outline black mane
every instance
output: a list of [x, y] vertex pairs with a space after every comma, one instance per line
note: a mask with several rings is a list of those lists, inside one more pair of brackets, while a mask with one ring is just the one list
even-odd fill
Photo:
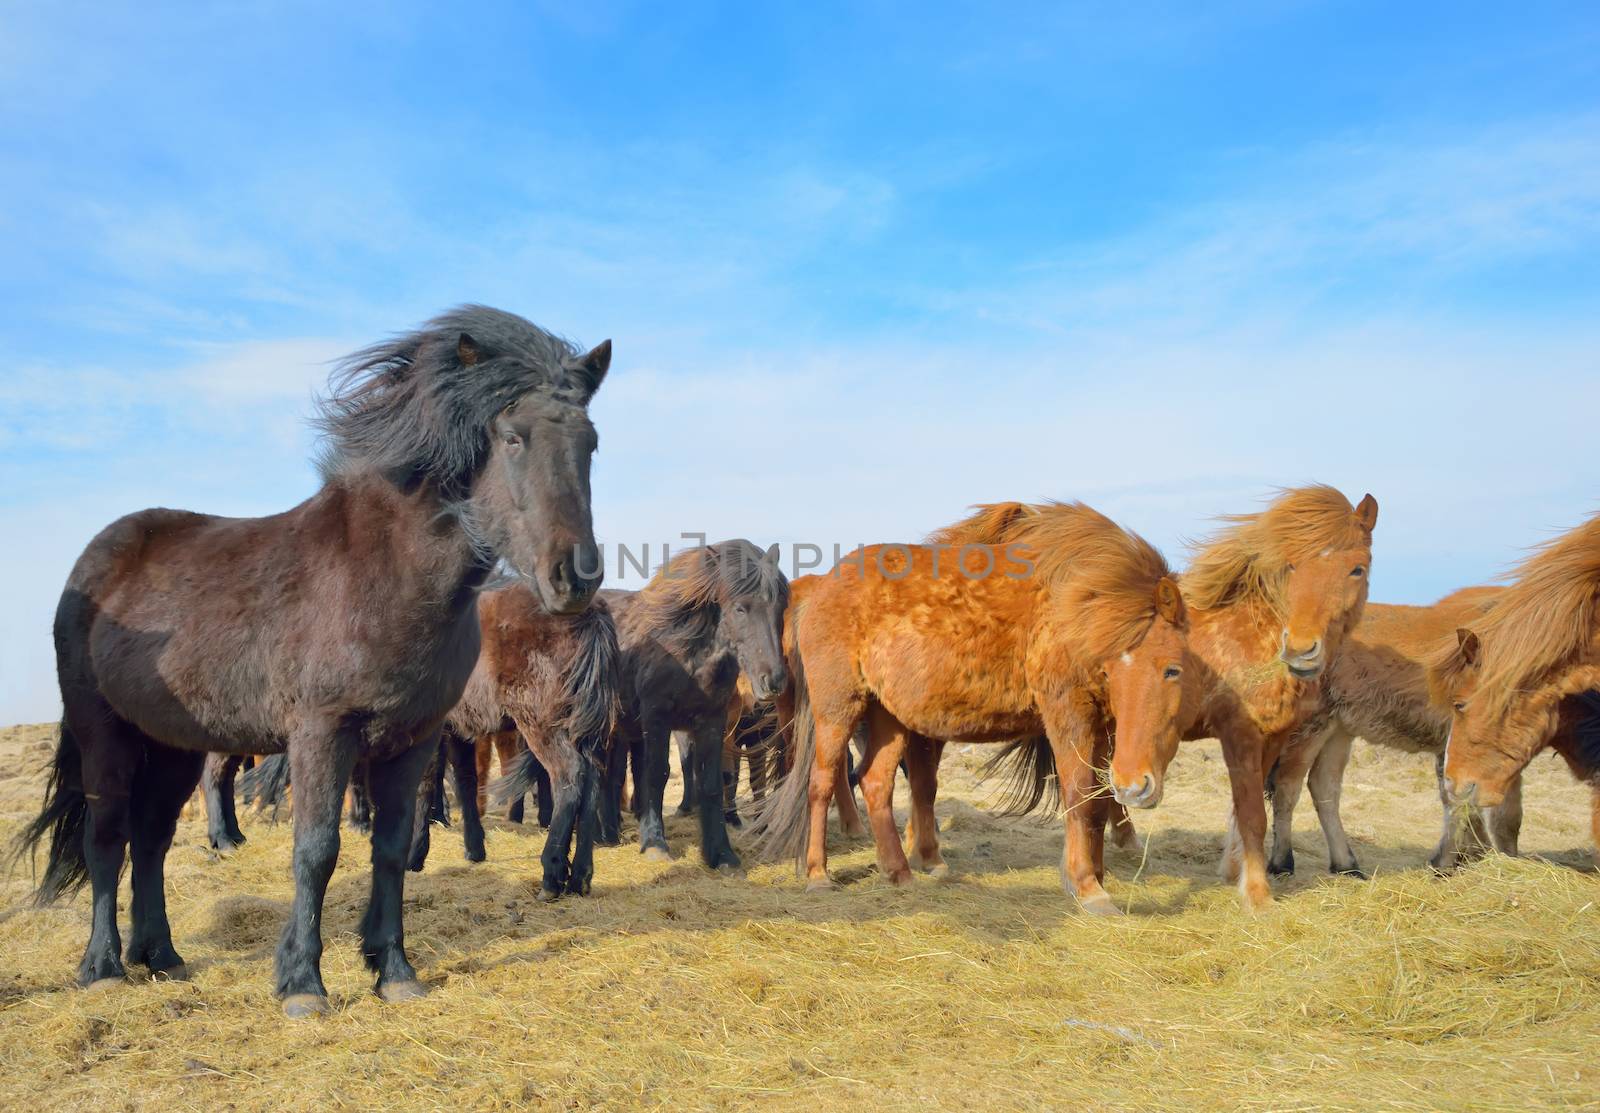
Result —
[[[488, 422], [510, 403], [538, 390], [561, 402], [582, 406], [589, 395], [569, 365], [580, 353], [571, 343], [514, 314], [480, 305], [463, 305], [438, 316], [420, 328], [351, 354], [340, 363], [330, 378], [329, 394], [319, 400], [315, 424], [328, 440], [319, 463], [325, 478], [350, 466], [371, 466], [407, 486], [431, 480], [449, 497], [463, 497], [488, 454]], [[474, 363], [463, 362], [459, 350], [463, 335], [469, 336], [478, 353]]]

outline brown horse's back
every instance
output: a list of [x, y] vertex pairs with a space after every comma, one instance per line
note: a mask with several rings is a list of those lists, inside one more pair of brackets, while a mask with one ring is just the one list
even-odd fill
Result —
[[1348, 731], [1374, 744], [1414, 752], [1442, 752], [1448, 732], [1450, 710], [1432, 705], [1426, 673], [1428, 660], [1453, 637], [1456, 628], [1469, 625], [1487, 609], [1503, 588], [1480, 586], [1459, 590], [1429, 607], [1368, 603], [1358, 627], [1330, 668], [1327, 693], [1329, 705]]

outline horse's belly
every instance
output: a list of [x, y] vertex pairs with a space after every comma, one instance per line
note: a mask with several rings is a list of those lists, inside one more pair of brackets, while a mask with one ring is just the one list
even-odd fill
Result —
[[956, 653], [941, 644], [904, 630], [877, 637], [861, 663], [870, 691], [888, 712], [911, 730], [933, 738], [955, 741], [986, 741], [1007, 739], [1038, 730], [1038, 716], [1020, 667], [1006, 655], [975, 656]]

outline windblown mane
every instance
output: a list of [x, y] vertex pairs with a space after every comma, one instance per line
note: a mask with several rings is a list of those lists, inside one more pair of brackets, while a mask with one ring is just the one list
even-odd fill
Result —
[[1007, 532], [1020, 519], [1037, 511], [1021, 501], [974, 505], [971, 509], [976, 512], [959, 522], [934, 531], [926, 536], [925, 544], [945, 546], [971, 544], [1002, 544]]
[[[1490, 701], [1492, 710], [1503, 711], [1517, 691], [1535, 687], [1557, 669], [1572, 662], [1588, 646], [1597, 616], [1596, 594], [1600, 589], [1600, 514], [1539, 547], [1513, 570], [1513, 581], [1484, 616], [1471, 624], [1480, 641], [1479, 680], [1473, 699]], [[1434, 663], [1434, 671], [1447, 683], [1465, 665], [1453, 641]]]
[[[371, 466], [407, 485], [432, 480], [450, 498], [463, 497], [488, 454], [488, 424], [504, 407], [534, 391], [544, 391], [561, 400], [582, 406], [587, 394], [567, 363], [579, 354], [572, 344], [513, 314], [484, 306], [464, 305], [436, 317], [421, 328], [351, 354], [339, 364], [330, 379], [329, 394], [318, 401], [316, 424], [327, 440], [320, 462], [325, 477], [351, 466]], [[459, 358], [461, 335], [469, 334], [480, 355], [470, 364]]]
[[1052, 586], [1054, 603], [1064, 612], [1062, 634], [1080, 661], [1097, 663], [1134, 647], [1143, 639], [1156, 615], [1155, 594], [1156, 584], [1171, 572], [1164, 558], [1149, 542], [1081, 502], [1030, 504], [1008, 502], [976, 506], [971, 517], [928, 535], [928, 544], [1018, 546], [1034, 566], [1034, 573]]
[[1232, 523], [1199, 546], [1181, 581], [1185, 602], [1206, 610], [1250, 599], [1261, 601], [1281, 612], [1282, 596], [1290, 564], [1329, 550], [1358, 547], [1366, 542], [1365, 532], [1347, 498], [1333, 486], [1318, 484], [1282, 490], [1268, 509], [1254, 514], [1226, 516], [1223, 520]]
[[687, 550], [674, 557], [640, 590], [634, 608], [638, 622], [659, 628], [681, 623], [687, 613], [707, 611], [712, 606], [731, 602], [734, 598], [755, 596], [784, 607], [788, 600], [788, 584], [777, 562], [746, 539], [735, 539]]

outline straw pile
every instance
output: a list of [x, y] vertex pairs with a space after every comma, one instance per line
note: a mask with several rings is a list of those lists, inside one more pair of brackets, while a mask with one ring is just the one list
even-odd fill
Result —
[[[1423, 869], [1439, 813], [1428, 760], [1357, 751], [1346, 792], [1346, 821], [1375, 880], [1330, 879], [1309, 805], [1298, 830], [1300, 876], [1279, 884], [1276, 905], [1250, 917], [1212, 872], [1225, 816], [1225, 774], [1214, 744], [1184, 746], [1160, 811], [1139, 817], [1148, 852], [1111, 851], [1109, 890], [1133, 915], [1113, 922], [1076, 915], [1058, 887], [1059, 825], [990, 817], [972, 777], [979, 755], [949, 754], [940, 809], [953, 877], [896, 890], [880, 882], [867, 843], [839, 847], [840, 892], [804, 894], [787, 866], [755, 866], [746, 877], [709, 877], [692, 857], [692, 822], [671, 824], [677, 863], [647, 863], [631, 848], [600, 851], [595, 896], [546, 907], [532, 900], [540, 832], [491, 823], [488, 864], [466, 866], [455, 833], [438, 834], [427, 873], [407, 881], [407, 945], [433, 996], [392, 1008], [373, 998], [353, 935], [367, 891], [364, 840], [348, 832], [327, 905], [325, 975], [337, 1012], [320, 1022], [287, 1023], [270, 995], [272, 953], [289, 901], [290, 830], [244, 819], [248, 845], [225, 861], [208, 853], [200, 819], [185, 819], [167, 867], [174, 933], [195, 980], [88, 995], [69, 987], [87, 933], [87, 898], [41, 912], [24, 906], [24, 876], [0, 892], [0, 1108], [167, 1108], [699, 1108], [1013, 1110], [1056, 1108], [1519, 1109], [1600, 1104], [1600, 878], [1572, 867], [1587, 863], [1587, 793], [1546, 759], [1531, 771], [1523, 849], [1546, 859], [1490, 860], [1442, 880]], [[37, 798], [51, 730], [29, 726], [0, 733], [0, 832], [8, 839]]]

